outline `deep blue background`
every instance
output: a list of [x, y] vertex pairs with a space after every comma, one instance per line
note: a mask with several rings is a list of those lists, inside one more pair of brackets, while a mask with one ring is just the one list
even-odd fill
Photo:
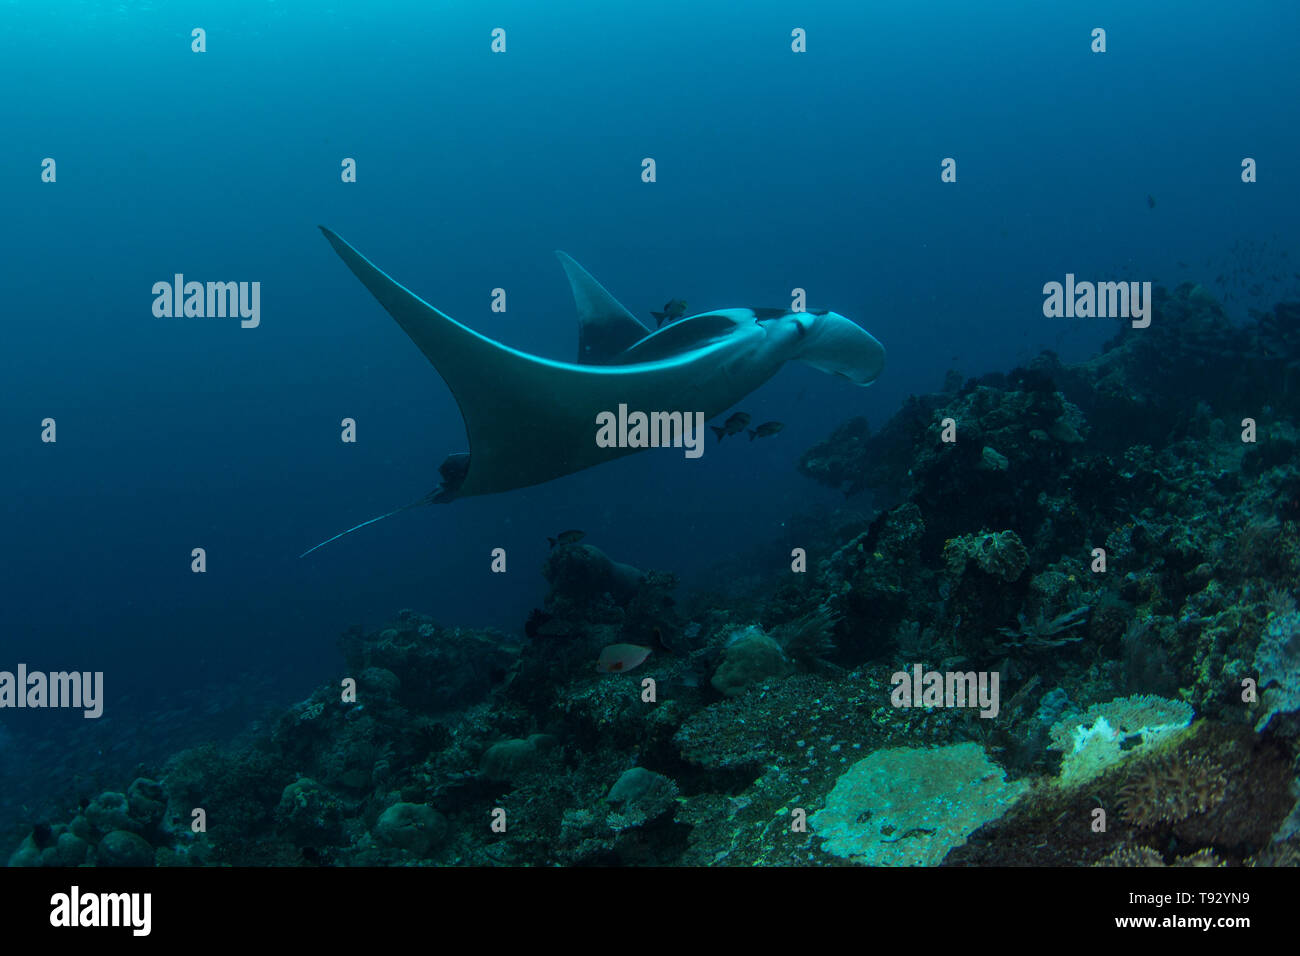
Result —
[[[576, 526], [615, 558], [704, 580], [716, 559], [770, 543], [792, 513], [839, 501], [795, 472], [797, 455], [854, 414], [881, 424], [910, 392], [934, 390], [950, 367], [971, 375], [1015, 366], [1046, 345], [1078, 359], [1114, 330], [1113, 323], [1043, 319], [1041, 285], [1072, 271], [1084, 279], [1201, 280], [1264, 258], [1279, 277], [1251, 303], [1262, 306], [1297, 288], [1300, 139], [1295, 127], [1297, 4], [1141, 3], [896, 4], [890, 12], [855, 3], [338, 3], [224, 3], [6, 5], [0, 13], [2, 314], [0, 667], [103, 669], [114, 693], [182, 688], [255, 667], [292, 698], [339, 664], [334, 638], [349, 623], [377, 624], [407, 606], [449, 623], [517, 629], [545, 591], [538, 569], [550, 534]], [[402, 514], [298, 561], [306, 546], [429, 491], [442, 456], [467, 444], [453, 399], [425, 359], [329, 249], [315, 225], [329, 224], [390, 274], [457, 319], [519, 348], [566, 360], [576, 351], [574, 307], [552, 249], [566, 249], [639, 315], [682, 296], [693, 308], [788, 304], [792, 287], [860, 322], [888, 347], [886, 375], [868, 390], [793, 364], [740, 407], [788, 427], [766, 442], [728, 442], [689, 462], [679, 452], [645, 453], [533, 489]], [[151, 286], [178, 271], [193, 279], [262, 282], [262, 327], [243, 331], [235, 320], [153, 318]], [[508, 548], [510, 574], [489, 574], [489, 550]], [[1239, 161], [1258, 158], [1260, 183], [1240, 184]], [[1092, 26], [1110, 31], [1106, 55], [1088, 51]], [[190, 27], [208, 29], [208, 53], [190, 53]], [[941, 184], [939, 161], [957, 157], [959, 183]], [[490, 313], [490, 289], [507, 288], [509, 313]], [[359, 421], [359, 443], [339, 442], [342, 417]], [[340, 183], [341, 158], [357, 158], [359, 183]], [[58, 419], [58, 444], [38, 441], [43, 417]], [[809, 53], [790, 53], [792, 27], [807, 29]], [[508, 53], [492, 55], [489, 31], [507, 28]], [[189, 572], [194, 546], [208, 549], [208, 573]], [[642, 157], [658, 160], [658, 183], [640, 182]], [[58, 184], [41, 183], [39, 162], [57, 159]]]

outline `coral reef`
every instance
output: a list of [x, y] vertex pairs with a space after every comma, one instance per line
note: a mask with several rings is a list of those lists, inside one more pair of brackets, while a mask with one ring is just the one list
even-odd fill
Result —
[[826, 799], [826, 806], [811, 817], [812, 829], [825, 840], [825, 851], [864, 865], [917, 866], [938, 865], [953, 847], [960, 846], [971, 832], [1004, 813], [1028, 788], [1023, 782], [1008, 784], [1001, 770], [989, 761], [978, 744], [968, 742], [932, 749], [900, 748], [877, 751], [852, 766], [837, 782]]
[[1300, 614], [1293, 609], [1284, 613], [1272, 615], [1267, 622], [1255, 653], [1254, 666], [1259, 676], [1259, 683], [1262, 693], [1260, 702], [1264, 712], [1255, 725], [1257, 730], [1264, 730], [1276, 714], [1300, 711]]
[[1013, 530], [994, 533], [983, 531], [950, 539], [944, 546], [944, 556], [953, 574], [958, 577], [963, 574], [968, 564], [972, 564], [985, 574], [998, 577], [1007, 582], [1014, 582], [1023, 574], [1028, 565], [1028, 554], [1018, 535]]
[[10, 866], [76, 866], [87, 864], [109, 867], [138, 867], [155, 865], [155, 846], [186, 845], [186, 837], [173, 820], [167, 818], [163, 787], [158, 781], [141, 777], [131, 782], [126, 793], [107, 791], [86, 802], [79, 813], [64, 824], [37, 824], [10, 857]]
[[712, 686], [725, 696], [733, 697], [770, 678], [784, 677], [793, 669], [780, 644], [757, 627], [751, 626], [734, 632], [728, 639], [723, 652], [722, 661], [711, 680]]
[[1139, 827], [1152, 827], [1159, 823], [1180, 821], [1195, 813], [1203, 813], [1222, 801], [1226, 788], [1224, 771], [1204, 755], [1196, 754], [1180, 760], [1169, 756], [1162, 756], [1145, 764], [1133, 774], [1119, 793], [1119, 803], [1123, 820]]
[[1194, 716], [1191, 707], [1181, 701], [1172, 701], [1149, 695], [1136, 695], [1090, 706], [1083, 714], [1062, 719], [1053, 725], [1049, 732], [1053, 748], [1064, 752], [1060, 778], [1067, 783], [1085, 782], [1119, 762], [1152, 751], [1165, 738], [1188, 725]]
[[[56, 812], [29, 817], [9, 862], [26, 866], [129, 865], [997, 865], [1217, 866], [1297, 864], [1296, 765], [1300, 742], [1300, 620], [1292, 588], [1300, 576], [1300, 360], [1295, 343], [1300, 305], [1287, 304], [1235, 326], [1200, 286], [1158, 289], [1149, 329], [1122, 328], [1097, 357], [1069, 366], [1047, 351], [1020, 369], [945, 383], [943, 391], [912, 398], [874, 433], [863, 418], [842, 423], [798, 461], [801, 472], [848, 495], [842, 509], [793, 516], [762, 560], [737, 556], [738, 573], [711, 590], [682, 595], [671, 571], [633, 568], [585, 541], [558, 539], [541, 569], [548, 593], [513, 633], [444, 625], [410, 610], [380, 628], [345, 632], [337, 675], [233, 744], [186, 747], [65, 799]], [[998, 714], [985, 720], [972, 708], [895, 703], [892, 676], [913, 669], [999, 676]], [[621, 643], [649, 650], [632, 673], [597, 670], [602, 649]], [[807, 571], [791, 573], [792, 549], [807, 552]], [[1259, 438], [1243, 441], [1243, 418], [1257, 418]]]

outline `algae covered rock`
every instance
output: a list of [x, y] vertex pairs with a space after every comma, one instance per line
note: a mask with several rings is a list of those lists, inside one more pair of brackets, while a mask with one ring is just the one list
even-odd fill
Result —
[[397, 675], [387, 668], [371, 666], [364, 669], [359, 676], [358, 684], [366, 699], [372, 702], [385, 703], [396, 698], [401, 686], [401, 682]]
[[543, 573], [555, 596], [567, 598], [581, 603], [596, 599], [608, 593], [618, 602], [625, 602], [635, 594], [644, 576], [643, 572], [631, 566], [614, 561], [594, 546], [583, 544], [568, 544], [553, 548], [543, 565]]
[[496, 631], [440, 626], [427, 617], [408, 610], [401, 611], [395, 626], [367, 633], [360, 628], [349, 629], [340, 640], [349, 672], [357, 677], [360, 704], [385, 711], [396, 705], [419, 713], [444, 713], [481, 699], [513, 664], [518, 649]]
[[619, 829], [634, 826], [661, 816], [674, 807], [679, 790], [676, 783], [670, 777], [639, 767], [633, 767], [623, 773], [612, 787], [606, 799], [610, 803], [619, 807]]
[[10, 856], [7, 863], [7, 867], [39, 867], [42, 862], [41, 857], [42, 851], [36, 844], [31, 834], [28, 834]]
[[905, 866], [939, 865], [950, 850], [965, 843], [967, 837], [984, 824], [1001, 816], [1029, 787], [1023, 780], [1008, 784], [1000, 767], [989, 761], [979, 744], [967, 742], [936, 748], [892, 748], [877, 751], [855, 764], [838, 779], [823, 808], [810, 818], [814, 832], [824, 840], [823, 850], [862, 865]]
[[538, 749], [533, 740], [516, 738], [498, 742], [487, 749], [480, 761], [480, 774], [486, 779], [501, 782], [508, 781], [534, 767], [540, 756]]
[[69, 822], [69, 830], [76, 835], [85, 841], [92, 842], [96, 837], [95, 830], [83, 814], [78, 814]]
[[980, 463], [976, 466], [982, 470], [991, 472], [1006, 471], [1009, 467], [1009, 459], [990, 446], [985, 446], [982, 451]]
[[100, 842], [97, 848], [97, 865], [105, 867], [149, 867], [154, 865], [154, 852], [149, 843], [136, 833], [122, 830], [114, 830], [105, 836]]
[[443, 816], [427, 805], [402, 802], [389, 807], [379, 817], [374, 830], [374, 837], [379, 843], [423, 856], [442, 841], [447, 831], [447, 822]]
[[158, 782], [149, 778], [139, 777], [131, 783], [127, 792], [128, 813], [133, 820], [146, 829], [156, 826], [163, 818], [166, 807], [166, 798], [162, 785]]
[[100, 833], [108, 833], [114, 830], [123, 830], [138, 831], [142, 826], [131, 814], [127, 796], [121, 792], [105, 791], [89, 803], [84, 812], [85, 817], [91, 826]]
[[1028, 553], [1019, 536], [1012, 529], [999, 532], [984, 532], [964, 535], [949, 540], [944, 547], [944, 555], [952, 571], [959, 576], [972, 562], [980, 571], [1008, 582], [1016, 581], [1028, 567]]
[[58, 865], [66, 867], [73, 867], [81, 865], [85, 860], [89, 847], [88, 843], [70, 831], [60, 834], [56, 844], [58, 859]]
[[1264, 712], [1255, 725], [1258, 732], [1264, 730], [1276, 714], [1300, 710], [1300, 612], [1292, 611], [1288, 613], [1273, 615], [1267, 623], [1255, 654], [1254, 663], [1262, 691], [1261, 702]]
[[344, 814], [342, 805], [336, 797], [312, 778], [302, 777], [284, 788], [276, 812], [277, 822], [292, 838], [309, 843], [320, 840], [329, 841], [339, 835]]
[[725, 648], [722, 662], [713, 676], [711, 683], [714, 688], [726, 696], [733, 697], [742, 693], [751, 686], [764, 680], [788, 676], [793, 670], [793, 666], [786, 656], [779, 643], [755, 626], [751, 626], [734, 633]]

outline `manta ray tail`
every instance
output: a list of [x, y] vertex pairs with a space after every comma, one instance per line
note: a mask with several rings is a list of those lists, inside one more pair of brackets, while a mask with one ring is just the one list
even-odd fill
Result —
[[342, 532], [318, 544], [299, 555], [301, 558], [338, 539], [364, 527], [410, 509], [423, 505], [432, 503], [428, 495], [385, 514], [372, 518]]

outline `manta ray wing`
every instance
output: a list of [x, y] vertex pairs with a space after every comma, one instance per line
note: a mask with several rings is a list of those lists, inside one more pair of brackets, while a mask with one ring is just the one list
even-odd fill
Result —
[[721, 412], [769, 378], [779, 365], [732, 362], [728, 351], [735, 343], [728, 338], [665, 360], [618, 366], [591, 366], [558, 362], [523, 353], [476, 333], [437, 310], [388, 276], [332, 231], [320, 227], [332, 247], [431, 362], [453, 392], [464, 419], [470, 443], [469, 468], [456, 496], [489, 494], [537, 484], [635, 452], [639, 447], [598, 447], [596, 416], [625, 404], [632, 410], [702, 411], [707, 419]]

